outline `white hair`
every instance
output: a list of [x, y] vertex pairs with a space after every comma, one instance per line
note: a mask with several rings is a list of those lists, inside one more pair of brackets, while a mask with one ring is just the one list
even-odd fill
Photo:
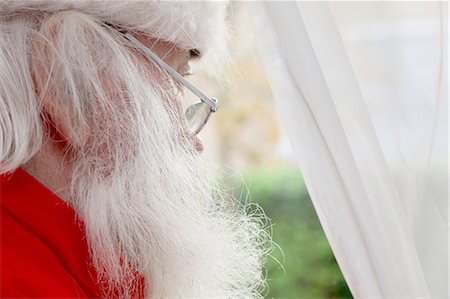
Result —
[[228, 60], [227, 49], [228, 34], [225, 20], [227, 1], [213, 2], [204, 1], [192, 2], [175, 1], [171, 2], [149, 1], [91, 1], [57, 0], [59, 1], [37, 0], [26, 1], [0, 0], [0, 54], [2, 70], [0, 77], [1, 88], [0, 119], [1, 129], [0, 134], [0, 174], [16, 168], [35, 154], [42, 141], [42, 128], [39, 119], [41, 102], [35, 96], [30, 68], [31, 60], [31, 41], [36, 39], [40, 25], [52, 14], [65, 11], [77, 11], [90, 15], [99, 22], [105, 22], [118, 25], [131, 31], [142, 32], [156, 38], [172, 42], [182, 49], [198, 49], [203, 57], [201, 67], [215, 75], [219, 75], [219, 65]]
[[119, 24], [128, 29], [147, 33], [154, 37], [172, 42], [182, 49], [197, 49], [204, 53], [211, 52], [216, 53], [222, 59], [226, 51], [227, 25], [225, 21], [228, 1], [154, 1], [142, 0], [138, 1], [94, 0], [60, 0], [56, 1], [42, 0], [0, 0], [0, 15], [9, 16], [19, 13], [47, 12], [52, 13], [67, 10], [76, 10], [90, 15], [103, 22]]
[[[133, 268], [140, 272], [145, 279], [147, 296], [155, 298], [186, 297], [259, 298], [265, 285], [262, 271], [266, 256], [273, 246], [266, 228], [268, 220], [260, 210], [214, 191], [212, 176], [193, 147], [191, 139], [185, 136], [174, 100], [179, 95], [158, 85], [147, 65], [133, 55], [130, 46], [118, 32], [102, 24], [96, 17], [74, 10], [56, 12], [17, 13], [0, 18], [0, 122], [1, 126], [0, 169], [2, 173], [14, 170], [34, 156], [48, 136], [46, 126], [49, 120], [43, 113], [43, 95], [51, 95], [57, 106], [70, 111], [70, 126], [79, 137], [87, 134], [87, 142], [78, 148], [67, 148], [71, 171], [68, 201], [78, 213], [84, 224], [93, 262], [99, 275], [98, 280], [108, 282], [104, 293], [119, 292], [123, 298], [131, 296], [135, 284]], [[47, 77], [40, 98], [36, 94], [32, 74], [40, 66]]]

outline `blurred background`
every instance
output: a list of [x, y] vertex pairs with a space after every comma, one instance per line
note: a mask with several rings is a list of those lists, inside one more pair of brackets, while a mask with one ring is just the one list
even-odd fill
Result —
[[[219, 110], [212, 118], [200, 136], [205, 146], [205, 155], [212, 165], [217, 165], [217, 175], [225, 184], [225, 188], [240, 199], [259, 203], [272, 221], [273, 239], [283, 250], [276, 250], [267, 265], [268, 291], [264, 298], [353, 298], [335, 259], [319, 222], [290, 145], [274, 105], [270, 87], [256, 49], [255, 40], [245, 2], [233, 2], [230, 11], [230, 23], [232, 27], [232, 38], [230, 42], [232, 66], [224, 70], [224, 80], [212, 78], [193, 65], [194, 76], [187, 78], [208, 94], [219, 99]], [[417, 161], [429, 149], [421, 145], [429, 138], [429, 128], [432, 124], [431, 113], [425, 114], [434, 104], [423, 100], [435, 87], [440, 54], [434, 50], [440, 47], [432, 42], [435, 38], [431, 33], [438, 25], [439, 13], [434, 6], [417, 4], [409, 7], [393, 1], [376, 2], [330, 2], [330, 7], [338, 26], [371, 115], [374, 126], [391, 171], [395, 176], [397, 167], [408, 165], [410, 176], [399, 175], [397, 187], [401, 195], [411, 199], [409, 190], [416, 190], [415, 183], [425, 168]], [[441, 179], [445, 178], [446, 163], [439, 163], [435, 177]], [[394, 140], [392, 136], [404, 136]], [[412, 209], [408, 215], [415, 216]], [[412, 100], [417, 106], [410, 106]], [[442, 185], [446, 182], [435, 180]]]

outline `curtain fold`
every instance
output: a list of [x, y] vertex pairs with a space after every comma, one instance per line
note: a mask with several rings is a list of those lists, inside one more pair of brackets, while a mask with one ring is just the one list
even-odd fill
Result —
[[[399, 17], [401, 26], [390, 19], [380, 27], [376, 21], [369, 25], [348, 27], [353, 30], [341, 30], [335, 23], [341, 16], [345, 23], [352, 9], [340, 14], [340, 3], [314, 2], [253, 2], [248, 5], [258, 47], [272, 90], [275, 102], [296, 156], [317, 213], [338, 262], [355, 298], [405, 297], [412, 298], [447, 297], [448, 195], [448, 145], [448, 113], [448, 91], [445, 41], [434, 48], [441, 48], [427, 63], [437, 76], [431, 79], [435, 86], [414, 89], [423, 95], [408, 96], [408, 90], [390, 86], [403, 84], [403, 74], [382, 81], [386, 88], [376, 80], [365, 78], [377, 75], [377, 69], [368, 72], [365, 64], [378, 66], [387, 62], [391, 66], [397, 61], [389, 62], [395, 53], [415, 46], [397, 47], [391, 56], [385, 48], [377, 49], [378, 44], [390, 46], [412, 26]], [[440, 23], [430, 29], [439, 33], [430, 37], [438, 41], [446, 40], [446, 17], [442, 4], [435, 3]], [[386, 35], [376, 33], [384, 27], [391, 28], [408, 27], [386, 42]], [[423, 151], [411, 151], [406, 148], [418, 142]], [[422, 112], [408, 109], [413, 105], [422, 105]], [[399, 69], [407, 68], [410, 62], [406, 57]], [[353, 12], [366, 8], [360, 2]], [[348, 46], [353, 37], [357, 46]], [[405, 50], [401, 55], [416, 55]], [[329, 6], [338, 14], [336, 18]], [[370, 51], [375, 46], [378, 52]]]

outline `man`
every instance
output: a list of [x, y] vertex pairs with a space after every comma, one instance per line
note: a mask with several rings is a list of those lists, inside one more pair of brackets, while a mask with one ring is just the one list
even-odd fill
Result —
[[[200, 155], [202, 145], [196, 135], [217, 108], [217, 101], [205, 95], [180, 77], [189, 72], [189, 60], [203, 55], [214, 72], [218, 62], [225, 57], [225, 4], [204, 2], [32, 1], [0, 1], [0, 119], [1, 227], [1, 297], [193, 298], [258, 298], [264, 283], [262, 268], [265, 255], [271, 248], [270, 238], [263, 226], [266, 219], [263, 213], [252, 211], [233, 199], [214, 192], [211, 176]], [[182, 88], [183, 84], [200, 97], [199, 103], [184, 110]]]

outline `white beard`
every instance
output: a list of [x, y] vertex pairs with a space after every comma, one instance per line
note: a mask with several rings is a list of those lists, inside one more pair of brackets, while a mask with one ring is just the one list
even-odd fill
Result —
[[165, 108], [161, 97], [154, 96], [144, 102], [133, 106], [129, 114], [123, 113], [125, 107], [117, 108], [120, 113], [114, 113], [114, 126], [103, 126], [114, 129], [104, 132], [100, 124], [88, 150], [80, 154], [75, 164], [72, 180], [72, 203], [85, 223], [87, 237], [94, 263], [100, 278], [109, 282], [110, 291], [120, 291], [127, 298], [132, 292], [133, 274], [127, 264], [133, 265], [146, 279], [146, 296], [153, 298], [258, 298], [265, 285], [263, 270], [266, 254], [271, 250], [272, 244], [266, 228], [267, 220], [262, 211], [242, 204], [236, 199], [214, 193], [212, 176], [201, 157], [195, 151], [191, 141], [178, 133], [181, 129], [173, 107]]

